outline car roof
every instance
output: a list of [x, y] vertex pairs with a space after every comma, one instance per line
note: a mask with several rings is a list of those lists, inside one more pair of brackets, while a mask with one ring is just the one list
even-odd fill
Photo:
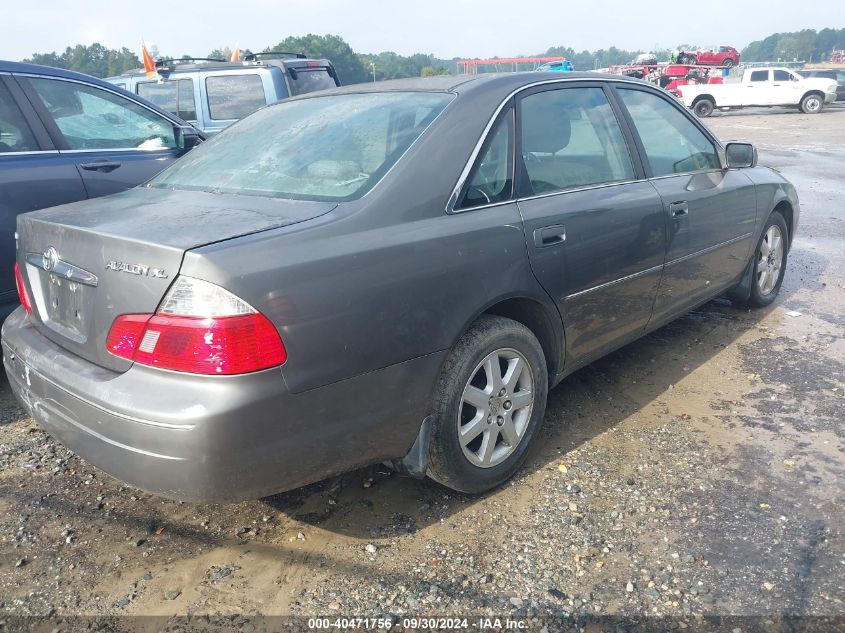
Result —
[[[183, 72], [234, 70], [266, 69], [273, 67], [284, 69], [288, 67], [303, 67], [315, 62], [321, 67], [327, 67], [331, 65], [330, 60], [321, 58], [290, 57], [279, 59], [259, 59], [251, 61], [240, 61], [236, 62], [207, 60], [198, 63], [190, 62], [183, 62], [178, 59], [170, 60], [173, 62], [160, 67], [167, 72], [169, 76]], [[142, 67], [126, 71], [119, 75], [108, 77], [107, 80], [131, 79], [137, 77], [144, 77], [145, 71]]]
[[447, 75], [431, 77], [417, 77], [347, 85], [297, 96], [292, 99], [297, 99], [336, 94], [401, 91], [442, 92], [468, 93], [478, 91], [500, 92], [506, 94], [534, 84], [549, 82], [594, 81], [607, 82], [623, 82], [646, 85], [641, 81], [614, 74], [589, 72], [570, 72], [563, 74], [559, 72], [526, 71], [506, 73], [487, 73], [480, 75]]
[[153, 110], [170, 120], [187, 127], [193, 127], [188, 123], [172, 113], [163, 109], [147, 100], [123, 89], [113, 84], [93, 76], [69, 70], [46, 66], [26, 63], [0, 60], [0, 73], [24, 74], [75, 80], [116, 92], [142, 103], [148, 108]]

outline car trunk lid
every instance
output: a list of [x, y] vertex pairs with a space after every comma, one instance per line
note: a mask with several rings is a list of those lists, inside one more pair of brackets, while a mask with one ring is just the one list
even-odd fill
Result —
[[111, 197], [65, 205], [18, 216], [18, 258], [34, 303], [33, 319], [39, 331], [55, 343], [85, 359], [115, 371], [125, 371], [133, 364], [106, 351], [106, 338], [114, 320], [118, 315], [154, 313], [179, 270], [186, 250], [249, 234], [295, 224], [327, 213], [336, 207], [335, 203], [300, 201], [228, 194], [138, 188]]

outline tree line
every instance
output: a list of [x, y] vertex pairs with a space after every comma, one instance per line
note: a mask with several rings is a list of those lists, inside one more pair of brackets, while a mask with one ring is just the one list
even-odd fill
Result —
[[[356, 53], [344, 39], [338, 36], [309, 34], [302, 36], [290, 36], [261, 52], [281, 50], [296, 53], [303, 52], [311, 57], [331, 59], [342, 82], [347, 84], [378, 80], [457, 73], [457, 58], [445, 59], [422, 53], [405, 56], [389, 51], [372, 54]], [[750, 44], [741, 51], [743, 61], [770, 61], [799, 59], [805, 61], [824, 61], [833, 49], [845, 49], [845, 29], [826, 29], [820, 31], [806, 30], [790, 33], [778, 33]], [[98, 43], [87, 46], [81, 44], [66, 48], [64, 52], [36, 53], [24, 61], [32, 63], [74, 70], [100, 77], [112, 76], [142, 66], [137, 54], [127, 48], [110, 49]], [[642, 50], [631, 51], [610, 47], [606, 49], [576, 51], [570, 47], [554, 46], [541, 53], [532, 53], [527, 56], [561, 56], [572, 61], [576, 70], [588, 70], [631, 62]], [[231, 48], [221, 47], [207, 54], [208, 58], [230, 59]], [[671, 51], [667, 49], [650, 51], [660, 59], [667, 60]], [[494, 65], [485, 68], [490, 71], [511, 69], [510, 65], [499, 68]], [[677, 48], [693, 51], [697, 46], [684, 44]]]
[[826, 28], [819, 31], [808, 29], [795, 32], [773, 34], [761, 40], [752, 42], [741, 51], [742, 61], [754, 62], [767, 61], [795, 61], [816, 62], [825, 61], [833, 50], [845, 50], [845, 28], [839, 29]]

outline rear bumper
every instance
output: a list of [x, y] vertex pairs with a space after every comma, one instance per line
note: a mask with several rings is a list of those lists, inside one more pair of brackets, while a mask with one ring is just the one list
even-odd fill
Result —
[[412, 444], [430, 405], [431, 388], [439, 371], [442, 354], [434, 354], [297, 395], [288, 394], [278, 368], [230, 378], [179, 374], [136, 365], [124, 373], [114, 373], [70, 354], [39, 334], [21, 308], [11, 315], [2, 328], [3, 361], [12, 390], [30, 413], [49, 433], [81, 457], [120, 480], [162, 496], [187, 501], [231, 501], [255, 498], [301, 486], [365, 464], [402, 457]]
[[825, 93], [825, 103], [828, 104], [835, 102], [837, 98], [837, 94], [835, 92], [833, 93]]

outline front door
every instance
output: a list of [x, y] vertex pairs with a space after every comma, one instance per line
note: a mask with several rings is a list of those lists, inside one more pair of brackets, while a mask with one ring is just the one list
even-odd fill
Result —
[[20, 78], [19, 82], [24, 86], [48, 129], [52, 134], [61, 154], [74, 162], [82, 178], [89, 197], [93, 198], [118, 192], [139, 185], [158, 173], [177, 157], [179, 152], [173, 123], [159, 114], [121, 95], [99, 87], [74, 81], [43, 77]]
[[736, 282], [748, 261], [756, 217], [756, 195], [754, 185], [741, 170], [723, 169], [713, 139], [693, 120], [691, 115], [668, 97], [634, 87], [616, 87], [617, 92], [633, 124], [651, 183], [662, 199], [668, 230], [665, 271], [654, 309], [654, 323], [667, 321]]
[[517, 106], [521, 144], [517, 156], [522, 159], [519, 205], [523, 217], [530, 262], [536, 277], [556, 302], [563, 316], [566, 334], [567, 360], [579, 365], [640, 334], [649, 320], [664, 260], [665, 225], [660, 198], [650, 184], [639, 179], [639, 166], [632, 156], [632, 141], [623, 131], [603, 86], [585, 84], [571, 87], [536, 90], [521, 98]]

